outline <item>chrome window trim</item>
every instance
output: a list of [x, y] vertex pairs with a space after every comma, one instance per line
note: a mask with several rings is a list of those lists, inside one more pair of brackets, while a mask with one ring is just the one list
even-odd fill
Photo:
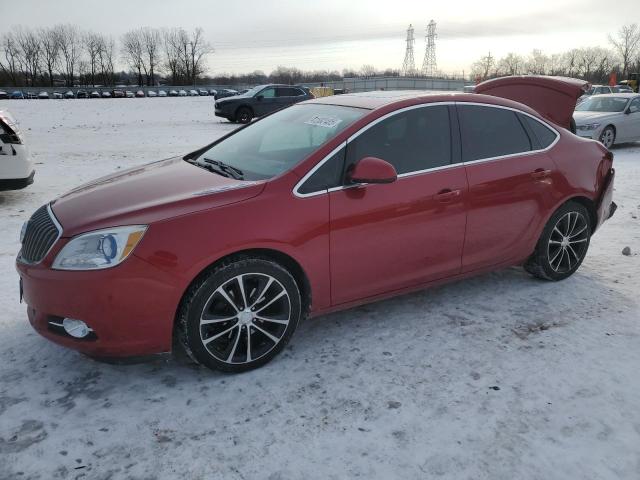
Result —
[[346, 148], [348, 144], [370, 128], [383, 121], [397, 114], [419, 108], [427, 108], [431, 106], [446, 105], [460, 106], [468, 105], [498, 108], [512, 111], [527, 116], [540, 123], [551, 130], [555, 135], [554, 141], [545, 148], [493, 157], [483, 158], [465, 162], [453, 163], [436, 167], [399, 174], [398, 179], [452, 168], [505, 159], [517, 156], [530, 155], [548, 151], [556, 145], [560, 138], [560, 134], [556, 128], [534, 116], [521, 110], [511, 107], [500, 105], [477, 102], [464, 102], [448, 101], [446, 102], [436, 102], [409, 106], [388, 113], [366, 125], [349, 137], [316, 164], [301, 180], [297, 182], [293, 189], [294, 196], [301, 198], [306, 198], [360, 186], [365, 184], [348, 185], [340, 186], [304, 194], [298, 192], [299, 189], [309, 177], [342, 148]]
[[63, 232], [63, 228], [54, 214], [51, 207], [50, 202], [47, 206], [47, 211], [51, 219], [56, 227], [58, 231], [58, 235], [44, 255], [40, 261], [31, 263], [22, 258], [22, 246], [17, 258], [18, 262], [28, 265], [37, 265], [41, 263], [49, 254], [55, 245], [59, 240], [62, 236]]

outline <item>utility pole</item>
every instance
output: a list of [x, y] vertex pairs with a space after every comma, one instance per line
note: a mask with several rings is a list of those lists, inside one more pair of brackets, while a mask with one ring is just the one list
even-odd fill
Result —
[[436, 75], [437, 68], [436, 55], [436, 49], [435, 40], [437, 36], [436, 31], [436, 22], [432, 19], [427, 26], [427, 33], [425, 37], [426, 45], [425, 54], [422, 67], [422, 74], [428, 77], [432, 77]]
[[405, 57], [401, 71], [401, 76], [411, 76], [415, 75], [414, 44], [415, 44], [414, 29], [411, 24], [407, 30], [406, 47]]

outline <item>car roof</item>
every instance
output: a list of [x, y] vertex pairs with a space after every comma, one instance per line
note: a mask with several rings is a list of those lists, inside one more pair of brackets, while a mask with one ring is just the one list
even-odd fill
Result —
[[640, 95], [636, 93], [610, 93], [608, 94], [603, 94], [596, 96], [599, 98], [610, 98], [608, 97], [617, 98], [632, 98], [639, 97]]
[[433, 100], [443, 95], [454, 95], [458, 92], [442, 92], [419, 90], [404, 90], [402, 91], [374, 91], [336, 95], [317, 98], [306, 102], [318, 103], [369, 109], [375, 109], [404, 100], [423, 98]]

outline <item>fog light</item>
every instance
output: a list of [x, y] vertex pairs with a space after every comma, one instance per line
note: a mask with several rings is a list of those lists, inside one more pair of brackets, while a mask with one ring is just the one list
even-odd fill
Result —
[[66, 333], [75, 338], [83, 338], [90, 334], [92, 330], [86, 323], [80, 320], [65, 318], [62, 323], [62, 325]]

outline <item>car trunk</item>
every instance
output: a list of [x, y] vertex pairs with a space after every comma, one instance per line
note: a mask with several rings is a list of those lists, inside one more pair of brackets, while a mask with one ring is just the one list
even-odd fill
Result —
[[512, 100], [527, 105], [545, 117], [557, 124], [566, 128], [571, 128], [572, 117], [578, 98], [591, 87], [587, 81], [565, 77], [541, 76], [529, 75], [527, 76], [512, 76], [493, 79], [478, 84], [475, 88], [475, 93], [495, 96]]

